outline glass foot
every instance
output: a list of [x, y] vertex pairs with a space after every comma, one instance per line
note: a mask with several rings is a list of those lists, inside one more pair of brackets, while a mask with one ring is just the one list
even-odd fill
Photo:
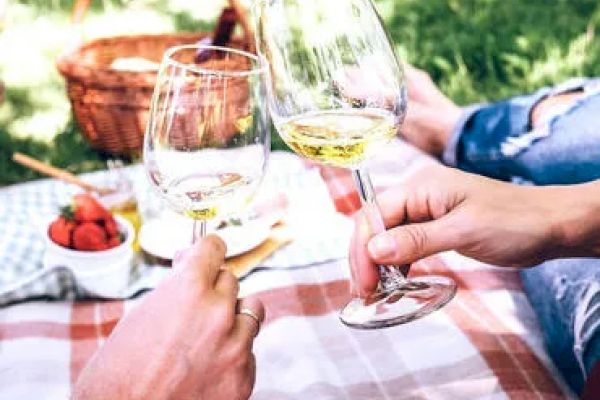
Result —
[[357, 298], [352, 299], [340, 312], [340, 320], [347, 326], [360, 329], [374, 329], [388, 327], [406, 323], [422, 317], [442, 307], [452, 299], [456, 292], [456, 284], [451, 278], [440, 276], [423, 276], [411, 278], [401, 286], [384, 290], [380, 290], [365, 299]]

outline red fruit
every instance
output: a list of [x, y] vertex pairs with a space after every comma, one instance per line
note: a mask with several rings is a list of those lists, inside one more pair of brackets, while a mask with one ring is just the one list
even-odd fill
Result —
[[118, 235], [116, 236], [110, 237], [108, 241], [108, 246], [109, 248], [113, 248], [118, 246], [121, 244], [121, 240], [119, 236]]
[[88, 194], [82, 193], [74, 196], [73, 201], [74, 217], [77, 222], [91, 222], [103, 220], [106, 216], [110, 214], [95, 198]]
[[74, 249], [82, 251], [99, 251], [108, 249], [108, 244], [105, 230], [97, 224], [92, 222], [83, 222], [74, 229], [72, 237], [73, 247]]
[[113, 216], [109, 213], [104, 220], [104, 227], [109, 237], [118, 236], [119, 232], [117, 223]]
[[71, 241], [71, 235], [75, 227], [75, 223], [62, 216], [61, 216], [54, 221], [50, 224], [48, 233], [52, 241], [61, 246], [66, 247], [70, 247]]

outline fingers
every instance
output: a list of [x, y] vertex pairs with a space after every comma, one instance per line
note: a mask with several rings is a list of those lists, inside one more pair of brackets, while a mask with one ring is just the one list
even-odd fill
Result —
[[[231, 272], [223, 268], [219, 272], [217, 276], [214, 289], [221, 297], [225, 304], [226, 313], [230, 316], [235, 313], [239, 288], [239, 281]], [[234, 324], [229, 325], [230, 330]]]
[[248, 348], [252, 349], [252, 344], [255, 338], [258, 334], [262, 323], [265, 317], [265, 311], [262, 303], [258, 298], [250, 297], [239, 300], [238, 312], [234, 329], [233, 336]]
[[355, 219], [355, 229], [352, 236], [349, 252], [349, 261], [352, 278], [352, 294], [364, 297], [373, 292], [376, 288], [379, 281], [379, 273], [376, 265], [372, 260], [367, 249], [367, 245], [372, 235], [371, 235], [367, 220], [362, 212]]
[[217, 276], [214, 287], [217, 292], [222, 295], [228, 298], [232, 297], [237, 299], [237, 295], [239, 291], [239, 280], [231, 272], [224, 268], [221, 268]]
[[446, 167], [435, 165], [424, 167], [400, 185], [393, 187], [378, 195], [377, 199], [379, 204], [386, 228], [394, 227], [407, 222], [423, 222], [434, 219], [440, 218], [455, 206], [458, 198], [458, 189], [454, 186], [449, 186], [449, 182], [455, 179], [454, 171]]
[[386, 228], [397, 226], [404, 222], [407, 216], [406, 206], [407, 202], [407, 198], [406, 193], [410, 192], [410, 187], [407, 185], [403, 185], [397, 186], [383, 192], [377, 196], [377, 200]]
[[242, 370], [241, 375], [243, 377], [241, 381], [236, 387], [237, 391], [239, 395], [239, 399], [247, 399], [251, 396], [254, 386], [256, 378], [256, 359], [254, 354], [250, 353], [245, 364], [242, 365], [241, 370]]
[[424, 223], [400, 226], [375, 236], [368, 242], [368, 252], [374, 262], [384, 264], [409, 264], [434, 254], [444, 251], [454, 249], [460, 245], [460, 234], [452, 228], [457, 225], [452, 222], [453, 219], [449, 217], [444, 217], [437, 220]]
[[174, 261], [174, 268], [190, 274], [196, 279], [198, 279], [200, 284], [210, 287], [214, 285], [220, 270], [224, 262], [226, 247], [224, 242], [217, 236], [213, 235], [209, 235], [184, 252], [179, 254]]
[[399, 226], [385, 234], [381, 234], [373, 238], [372, 231], [381, 231], [377, 224], [371, 229], [362, 211], [355, 220], [355, 225], [349, 255], [354, 293], [363, 297], [371, 293], [376, 289], [379, 279], [378, 264], [393, 264], [400, 265], [409, 264], [431, 254], [455, 248], [459, 244], [457, 228], [450, 222], [456, 218], [451, 212], [460, 201], [459, 191], [449, 184], [454, 178], [453, 172], [448, 167], [424, 167], [407, 181], [380, 194], [378, 200], [385, 227], [389, 229]]

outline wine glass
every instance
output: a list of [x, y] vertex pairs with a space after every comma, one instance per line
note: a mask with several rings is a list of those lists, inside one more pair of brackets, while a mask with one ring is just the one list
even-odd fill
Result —
[[[268, 106], [275, 125], [281, 137], [295, 152], [309, 159], [328, 165], [347, 168], [352, 170], [371, 234], [381, 233], [385, 229], [365, 162], [397, 134], [406, 112], [407, 100], [403, 71], [395, 55], [376, 9], [370, 0], [259, 0], [255, 3], [254, 14], [256, 18], [258, 51], [268, 64], [267, 87]], [[446, 304], [456, 293], [456, 285], [451, 279], [439, 276], [426, 276], [407, 279], [409, 266], [383, 266], [379, 267], [380, 281], [376, 292], [366, 298], [353, 298], [341, 311], [339, 319], [348, 326], [365, 329], [381, 328], [408, 322], [428, 314]]]
[[206, 221], [218, 216], [222, 217], [238, 212], [249, 203], [261, 180], [265, 170], [270, 150], [270, 132], [268, 114], [265, 104], [264, 77], [266, 70], [255, 55], [240, 50], [206, 45], [184, 45], [168, 49], [163, 57], [153, 95], [144, 143], [143, 157], [146, 170], [151, 184], [172, 209], [193, 219], [194, 223], [192, 243], [206, 234]]

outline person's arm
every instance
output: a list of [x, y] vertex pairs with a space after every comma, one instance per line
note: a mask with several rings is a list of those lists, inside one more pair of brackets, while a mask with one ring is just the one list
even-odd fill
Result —
[[378, 198], [388, 231], [372, 237], [366, 222], [359, 213], [350, 252], [350, 259], [356, 291], [364, 295], [374, 290], [379, 279], [376, 264], [408, 264], [442, 251], [455, 250], [464, 255], [495, 265], [515, 267], [530, 267], [548, 259], [566, 257], [600, 257], [600, 182], [568, 186], [530, 187], [514, 185], [440, 166], [431, 166], [414, 176], [409, 182], [385, 192]]
[[[128, 399], [245, 399], [250, 396], [255, 380], [255, 361], [252, 351], [253, 340], [258, 332], [258, 323], [246, 315], [236, 314], [238, 282], [234, 276], [222, 268], [226, 247], [220, 239], [209, 236], [176, 260], [172, 274], [120, 321], [104, 345], [83, 370], [74, 388], [73, 399]], [[257, 300], [242, 300], [240, 307], [250, 309], [260, 320], [264, 318], [263, 305]]]
[[600, 99], [585, 88], [594, 86], [590, 79], [574, 78], [553, 87], [544, 87], [534, 92], [484, 104], [474, 104], [460, 108], [441, 92], [426, 72], [407, 65], [406, 75], [409, 103], [404, 123], [401, 128], [401, 136], [418, 148], [441, 159], [445, 164], [466, 171], [506, 181], [518, 180], [531, 182], [540, 185], [581, 183], [600, 178], [597, 156], [599, 137], [595, 115], [600, 111]]
[[457, 105], [438, 88], [427, 73], [406, 63], [405, 68], [408, 102], [407, 113], [401, 129], [401, 136], [413, 145], [425, 152], [440, 158], [448, 152], [449, 147], [456, 148], [455, 142], [459, 135], [457, 131], [474, 110], [472, 107], [462, 108]]
[[[569, 186], [564, 186], [550, 187], [549, 190], [554, 190], [558, 195], [567, 196], [570, 200], [565, 208], [564, 212], [555, 223], [557, 229], [560, 233], [558, 238], [562, 249], [560, 257], [600, 257], [600, 180], [589, 183]], [[545, 188], [539, 188], [541, 191]]]

